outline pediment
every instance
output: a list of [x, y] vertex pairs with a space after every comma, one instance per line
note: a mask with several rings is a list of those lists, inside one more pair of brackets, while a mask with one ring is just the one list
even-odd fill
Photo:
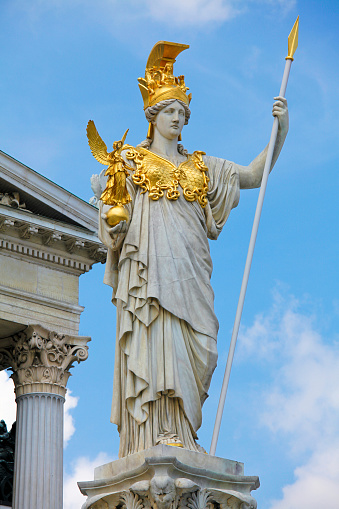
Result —
[[2, 192], [2, 201], [0, 200], [0, 204], [38, 216], [79, 228], [84, 228], [92, 232], [97, 232], [97, 223], [98, 209], [64, 189], [35, 171], [28, 167], [1, 151], [0, 150], [0, 199]]

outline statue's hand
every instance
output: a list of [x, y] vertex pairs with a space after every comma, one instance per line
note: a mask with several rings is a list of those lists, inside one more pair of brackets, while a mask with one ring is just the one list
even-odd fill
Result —
[[288, 110], [287, 101], [284, 97], [278, 96], [274, 98], [275, 100], [274, 105], [273, 103], [272, 115], [278, 118], [279, 122], [279, 129], [282, 133], [286, 134], [288, 132], [289, 126], [289, 117]]
[[127, 223], [124, 219], [124, 221], [120, 221], [117, 225], [109, 229], [109, 232], [112, 237], [113, 237], [122, 233], [126, 233], [127, 231]]
[[[117, 225], [113, 227], [108, 229], [108, 232], [112, 238], [114, 238], [118, 235], [122, 233], [126, 233], [127, 231], [127, 223], [124, 219], [124, 221], [120, 221]], [[107, 220], [107, 215], [104, 213], [101, 214], [102, 219]]]

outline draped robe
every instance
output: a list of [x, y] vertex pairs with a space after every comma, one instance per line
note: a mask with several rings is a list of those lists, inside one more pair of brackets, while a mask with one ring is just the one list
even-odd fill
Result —
[[127, 233], [113, 239], [109, 236], [107, 223], [101, 219], [99, 226], [99, 237], [108, 248], [108, 254], [104, 282], [113, 288], [113, 301], [117, 308], [117, 326], [113, 394], [111, 421], [117, 424], [120, 435], [120, 457], [148, 448], [159, 443], [166, 443], [168, 437], [177, 437], [185, 448], [198, 451], [202, 449], [196, 442], [196, 432], [202, 424], [202, 406], [206, 398], [212, 374], [216, 366], [217, 352], [216, 346], [218, 322], [214, 312], [214, 295], [210, 282], [212, 267], [208, 239], [216, 239], [227, 219], [232, 208], [238, 205], [239, 197], [239, 178], [237, 165], [228, 161], [204, 155], [204, 161], [208, 168], [209, 185], [207, 206], [203, 209], [197, 201], [188, 202], [181, 193], [178, 200], [168, 200], [166, 196], [154, 201], [128, 178], [127, 183], [133, 202], [128, 205], [130, 217]]

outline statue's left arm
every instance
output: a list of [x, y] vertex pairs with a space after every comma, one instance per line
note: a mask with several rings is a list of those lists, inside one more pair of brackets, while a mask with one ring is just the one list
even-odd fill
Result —
[[[247, 166], [236, 165], [238, 166], [240, 184], [240, 188], [245, 189], [256, 188], [260, 187], [265, 164], [268, 146]], [[285, 98], [279, 96], [274, 98], [275, 100], [272, 112], [273, 116], [277, 117], [279, 121], [278, 133], [274, 150], [271, 168], [270, 171], [272, 170], [274, 165], [277, 160], [285, 140], [289, 126], [289, 120], [287, 102]]]

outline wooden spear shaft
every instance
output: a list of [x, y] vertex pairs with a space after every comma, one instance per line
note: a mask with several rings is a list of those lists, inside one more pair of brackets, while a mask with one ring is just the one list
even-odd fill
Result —
[[[254, 250], [263, 204], [268, 178], [270, 172], [277, 134], [279, 121], [276, 116], [274, 120], [264, 168], [260, 190], [255, 214], [249, 246], [243, 277], [239, 298], [235, 319], [231, 340], [227, 361], [221, 392], [217, 411], [215, 424], [212, 437], [211, 446], [209, 454], [215, 455], [228, 386], [234, 354], [238, 335], [245, 297]], [[288, 40], [288, 53], [279, 95], [283, 97], [285, 96], [291, 65], [293, 60], [293, 56], [298, 44], [299, 15], [290, 34]]]

